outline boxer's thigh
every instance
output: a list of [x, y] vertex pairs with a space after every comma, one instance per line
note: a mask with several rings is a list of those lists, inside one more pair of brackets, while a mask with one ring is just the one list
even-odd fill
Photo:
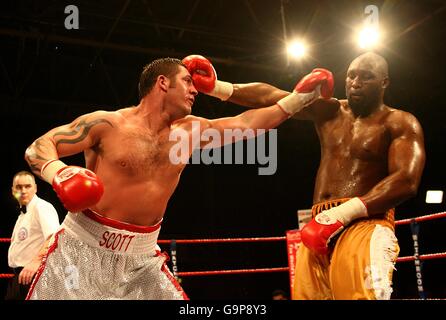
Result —
[[395, 262], [399, 252], [399, 246], [393, 230], [386, 221], [378, 220], [364, 220], [356, 223], [347, 229], [341, 236], [336, 244], [333, 254], [330, 266], [330, 285], [335, 299], [366, 299], [370, 300], [379, 299], [390, 299], [391, 292], [392, 276]]
[[329, 261], [329, 256], [320, 255], [312, 253], [308, 248], [301, 244], [296, 255], [296, 266], [292, 297], [293, 300], [325, 300], [332, 299], [332, 294], [329, 285], [328, 271]]

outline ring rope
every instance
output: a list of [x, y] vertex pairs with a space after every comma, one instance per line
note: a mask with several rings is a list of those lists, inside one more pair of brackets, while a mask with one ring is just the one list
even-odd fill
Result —
[[[238, 242], [266, 242], [279, 241], [286, 240], [286, 236], [280, 236], [276, 237], [268, 237], [238, 238], [225, 238], [203, 239], [189, 239], [175, 240], [177, 244], [181, 244], [204, 243], [215, 243]], [[170, 244], [172, 240], [158, 240], [158, 243], [163, 244]]]
[[[181, 277], [182, 276], [201, 276], [210, 275], [233, 274], [261, 273], [284, 272], [289, 271], [289, 267], [277, 267], [275, 268], [269, 268], [247, 269], [225, 270], [198, 271], [184, 272], [178, 272], [177, 275]], [[439, 253], [420, 255], [419, 260], [428, 260], [433, 259], [446, 258], [446, 252], [441, 252], [443, 253]], [[398, 257], [396, 262], [407, 262], [412, 261], [416, 258], [413, 256]], [[13, 274], [0, 274], [0, 278], [10, 278], [14, 276]]]
[[[260, 273], [264, 273], [281, 272], [289, 271], [289, 267], [278, 267], [274, 268], [269, 268], [247, 269], [225, 270], [198, 271], [184, 272], [177, 272], [177, 276], [195, 276], [210, 275], [233, 274]], [[420, 255], [419, 260], [428, 260], [433, 259], [446, 258], [446, 252], [441, 252], [443, 253], [439, 253]], [[396, 262], [407, 262], [412, 261], [416, 258], [413, 256], [407, 256], [403, 257], [397, 258]], [[0, 278], [10, 278], [14, 276], [13, 274], [0, 274]]]
[[263, 273], [282, 272], [287, 271], [290, 269], [287, 267], [278, 267], [276, 268], [270, 268], [248, 269], [226, 270], [199, 271], [185, 272], [178, 272], [177, 274], [180, 276], [196, 276], [211, 275], [232, 274], [236, 274], [257, 273]]
[[[227, 270], [198, 271], [188, 272], [177, 272], [178, 276], [201, 276], [210, 275], [231, 274], [254, 273], [282, 272], [289, 271], [289, 267], [278, 267], [276, 268], [269, 268], [249, 269]], [[420, 255], [418, 259], [422, 260], [437, 259], [442, 258], [446, 258], [446, 252], [442, 252], [444, 253], [439, 253]], [[407, 262], [415, 260], [415, 256], [408, 256], [404, 257], [397, 258], [396, 262]]]
[[[275, 237], [262, 237], [240, 238], [235, 238], [197, 239], [184, 239], [174, 240], [178, 243], [184, 244], [201, 243], [214, 243], [237, 242], [260, 242], [279, 241], [286, 240], [286, 236], [279, 236]], [[409, 224], [415, 220], [416, 222], [425, 221], [446, 217], [446, 212], [437, 213], [421, 216], [414, 218], [404, 219], [395, 221], [395, 225], [400, 225]], [[172, 240], [163, 240], [159, 239], [158, 242], [160, 244], [170, 244]], [[10, 238], [0, 238], [0, 242], [10, 242]]]
[[[183, 272], [177, 272], [178, 276], [193, 276], [208, 275], [231, 274], [258, 273], [283, 272], [289, 271], [289, 267], [278, 267], [276, 268], [241, 269], [235, 270], [219, 270], [205, 271]], [[231, 238], [209, 239], [190, 239], [174, 240], [177, 243], [185, 244], [200, 243], [216, 243], [239, 242], [263, 242], [282, 241], [287, 239], [284, 235], [279, 237], [271, 237]], [[400, 220], [395, 221], [395, 225], [400, 225], [409, 224], [414, 221], [418, 222], [431, 220], [446, 217], [446, 212], [441, 212], [413, 218]], [[433, 259], [446, 258], [446, 252], [442, 252], [438, 253], [426, 254], [418, 256], [418, 260], [428, 260]], [[414, 256], [406, 256], [397, 258], [396, 262], [404, 262], [413, 261], [417, 258]], [[0, 274], [0, 278], [12, 278], [15, 274]], [[172, 240], [158, 240], [158, 244], [170, 244]], [[0, 242], [10, 242], [10, 238], [0, 238]]]
[[414, 218], [404, 219], [395, 221], [395, 225], [400, 225], [409, 224], [413, 221], [419, 222], [424, 221], [432, 220], [441, 218], [446, 217], [446, 212], [439, 212], [441, 213], [437, 213], [421, 216]]
[[[433, 259], [446, 258], [446, 252], [440, 252], [442, 253], [437, 253], [420, 255], [418, 258], [420, 260], [428, 260]], [[413, 256], [407, 256], [403, 257], [397, 258], [397, 262], [401, 262], [414, 261], [416, 258]]]

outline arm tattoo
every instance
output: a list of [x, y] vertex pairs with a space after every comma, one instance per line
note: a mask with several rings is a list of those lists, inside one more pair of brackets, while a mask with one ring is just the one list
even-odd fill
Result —
[[90, 122], [86, 122], [85, 120], [80, 121], [72, 131], [68, 131], [56, 132], [53, 136], [55, 139], [57, 135], [66, 136], [73, 136], [80, 135], [75, 138], [70, 138], [61, 139], [56, 142], [56, 147], [61, 143], [75, 144], [83, 140], [88, 134], [88, 133], [93, 126], [103, 123], [106, 123], [113, 127], [112, 123], [107, 120], [103, 119], [98, 119]]
[[47, 161], [50, 160], [48, 157], [45, 157], [41, 154], [45, 154], [48, 153], [48, 146], [42, 138], [38, 138], [32, 145], [32, 146], [27, 149], [25, 153], [25, 158], [33, 172], [40, 172], [40, 166]]

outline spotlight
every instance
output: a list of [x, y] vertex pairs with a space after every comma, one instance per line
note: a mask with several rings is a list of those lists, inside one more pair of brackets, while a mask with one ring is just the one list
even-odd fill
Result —
[[306, 52], [306, 46], [303, 41], [297, 40], [288, 44], [287, 51], [289, 56], [295, 59], [299, 59], [305, 56]]
[[361, 31], [358, 36], [358, 43], [361, 48], [366, 49], [370, 49], [377, 46], [380, 38], [380, 34], [378, 28], [366, 27], [361, 30]]

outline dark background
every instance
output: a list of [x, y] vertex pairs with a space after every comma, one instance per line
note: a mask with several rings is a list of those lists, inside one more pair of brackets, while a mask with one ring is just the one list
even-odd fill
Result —
[[[99, 109], [110, 110], [137, 104], [137, 84], [142, 67], [153, 59], [168, 56], [182, 58], [189, 54], [202, 54], [213, 62], [220, 79], [236, 83], [264, 81], [290, 91], [299, 79], [315, 67], [329, 68], [334, 74], [336, 83], [335, 97], [344, 98], [344, 75], [351, 60], [362, 52], [352, 41], [352, 36], [364, 18], [364, 6], [374, 4], [380, 8], [380, 24], [386, 33], [383, 46], [379, 51], [389, 62], [391, 83], [386, 98], [387, 104], [413, 113], [424, 127], [427, 161], [418, 195], [397, 208], [397, 219], [409, 218], [445, 210], [445, 205], [425, 205], [426, 189], [444, 189], [445, 124], [444, 81], [445, 61], [446, 1], [262, 1], [258, 0], [106, 1], [17, 1], [3, 1], [0, 16], [0, 91], [3, 168], [1, 183], [3, 211], [0, 220], [0, 237], [10, 237], [16, 216], [10, 191], [11, 181], [15, 172], [28, 168], [23, 156], [26, 147], [51, 128], [72, 121], [76, 116]], [[312, 123], [289, 120], [278, 127], [278, 169], [274, 176], [257, 176], [258, 165], [189, 165], [184, 171], [180, 183], [169, 204], [160, 235], [160, 239], [177, 239], [284, 236], [286, 230], [297, 228], [296, 210], [311, 207], [314, 181], [320, 155], [319, 143]], [[178, 271], [287, 267], [286, 247], [284, 241], [270, 243], [178, 245]], [[184, 277], [181, 283], [191, 299], [270, 299], [272, 291], [279, 288], [288, 291], [288, 273], [278, 273]], [[423, 278], [428, 297], [446, 298], [445, 260], [436, 259], [423, 262]], [[443, 236], [445, 219], [422, 223], [420, 233], [420, 253], [446, 252], [446, 245]], [[246, 109], [208, 96], [199, 95], [192, 114], [212, 118], [235, 115]], [[415, 268], [411, 262], [396, 264], [393, 298], [417, 298]], [[311, 46], [309, 56], [305, 61], [288, 63], [284, 48], [285, 26], [287, 38], [303, 36]], [[66, 213], [49, 185], [38, 180], [38, 194], [55, 205], [62, 221]], [[400, 226], [397, 230], [402, 256], [413, 255], [413, 248], [409, 226]], [[64, 8], [71, 4], [77, 5], [80, 15], [80, 30], [66, 30]], [[0, 246], [0, 272], [7, 272], [7, 242]], [[65, 162], [83, 165], [82, 156], [75, 156]], [[2, 289], [7, 281], [0, 279]]]

